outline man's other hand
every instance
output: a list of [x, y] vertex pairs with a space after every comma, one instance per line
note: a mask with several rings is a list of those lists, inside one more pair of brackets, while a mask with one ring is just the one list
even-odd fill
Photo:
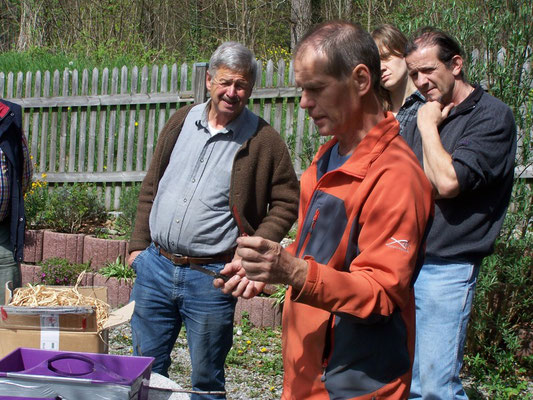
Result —
[[135, 259], [142, 251], [134, 251], [132, 252], [131, 252], [127, 260], [128, 265], [131, 267]]
[[241, 264], [241, 258], [237, 255], [235, 255], [232, 261], [226, 265], [220, 272], [221, 274], [230, 277], [226, 283], [223, 279], [214, 279], [214, 286], [221, 289], [223, 293], [231, 294], [235, 297], [241, 297], [247, 299], [249, 299], [259, 294], [265, 286], [265, 283], [261, 282], [251, 281], [246, 277], [246, 273]]

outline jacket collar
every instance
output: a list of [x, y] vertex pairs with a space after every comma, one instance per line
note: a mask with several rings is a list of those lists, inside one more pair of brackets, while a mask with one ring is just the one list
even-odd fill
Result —
[[[351, 156], [338, 170], [361, 178], [365, 176], [371, 164], [383, 151], [388, 146], [389, 142], [399, 135], [399, 124], [394, 116], [391, 112], [387, 112], [384, 119], [372, 128], [357, 146]], [[317, 165], [319, 179], [324, 173], [324, 168], [327, 168], [327, 163], [331, 149], [337, 142], [337, 138], [333, 138], [322, 146], [317, 153], [314, 161]], [[327, 153], [328, 157], [324, 157]]]
[[0, 120], [4, 118], [9, 112], [10, 111], [10, 107], [1, 101], [0, 102]]

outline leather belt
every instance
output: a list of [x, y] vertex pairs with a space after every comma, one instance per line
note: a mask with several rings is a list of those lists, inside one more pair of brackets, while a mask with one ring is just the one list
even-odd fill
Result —
[[167, 251], [157, 243], [154, 242], [155, 247], [159, 250], [160, 254], [169, 260], [174, 264], [178, 265], [185, 264], [197, 264], [201, 265], [217, 263], [229, 263], [233, 258], [233, 252], [220, 253], [212, 256], [204, 257], [187, 256], [187, 255], [171, 253]]

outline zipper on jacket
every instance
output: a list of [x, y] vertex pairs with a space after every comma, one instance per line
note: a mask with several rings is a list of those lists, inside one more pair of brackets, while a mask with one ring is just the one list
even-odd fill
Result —
[[302, 245], [300, 252], [298, 256], [300, 258], [302, 258], [302, 255], [311, 237], [313, 231], [315, 227], [317, 221], [320, 214], [320, 209], [317, 208], [313, 217], [312, 221], [311, 226]]
[[333, 347], [333, 337], [334, 321], [335, 317], [334, 314], [330, 314], [326, 330], [325, 342], [322, 359], [322, 371], [321, 382], [325, 382], [327, 378], [326, 377], [326, 371], [332, 351]]

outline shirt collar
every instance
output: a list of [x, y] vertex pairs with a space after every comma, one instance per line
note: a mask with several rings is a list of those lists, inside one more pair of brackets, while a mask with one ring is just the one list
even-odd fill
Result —
[[[247, 122], [249, 110], [245, 107], [241, 113], [221, 130], [220, 133], [225, 134], [233, 134], [237, 136], [242, 128]], [[208, 116], [211, 104], [211, 98], [208, 101], [204, 103], [204, 109], [199, 118], [195, 123], [198, 128], [203, 128], [207, 132], [209, 132], [208, 123]]]
[[424, 96], [417, 90], [411, 94], [405, 101], [404, 104], [409, 104], [413, 103], [417, 101], [425, 102], [426, 100]]

